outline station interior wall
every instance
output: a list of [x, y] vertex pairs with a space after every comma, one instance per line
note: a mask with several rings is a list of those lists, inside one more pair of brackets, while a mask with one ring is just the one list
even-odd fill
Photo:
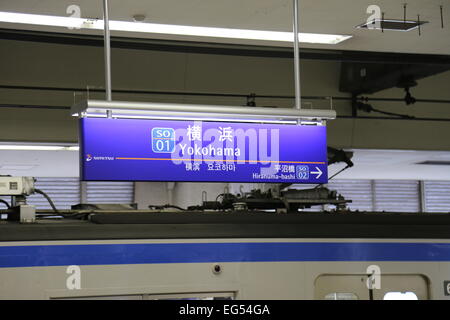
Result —
[[[66, 108], [82, 98], [104, 99], [104, 94], [88, 90], [104, 88], [104, 63], [103, 48], [97, 47], [9, 40], [0, 40], [0, 86], [77, 88], [81, 91], [59, 90], [40, 90], [0, 88], [0, 141], [77, 143], [78, 138], [77, 121]], [[112, 90], [146, 90], [153, 91], [249, 94], [277, 96], [294, 96], [293, 60], [288, 58], [263, 57], [124, 49], [112, 48]], [[448, 121], [379, 119], [377, 114], [359, 113], [369, 118], [360, 119], [350, 118], [352, 112], [350, 100], [334, 100], [332, 107], [337, 111], [338, 119], [327, 122], [328, 145], [336, 148], [359, 149], [450, 151], [450, 126]], [[303, 96], [321, 96], [350, 97], [349, 93], [339, 92], [340, 61], [302, 60], [301, 61], [301, 91]], [[156, 94], [135, 94], [113, 93], [113, 100], [120, 100], [230, 105], [245, 105], [247, 101], [242, 97], [226, 97]], [[197, 186], [191, 183], [177, 183], [172, 189], [168, 183], [136, 183], [136, 199], [143, 203], [151, 200], [149, 194], [160, 199], [163, 193], [177, 203], [198, 193]], [[407, 107], [403, 102], [373, 102], [375, 108], [425, 118], [450, 119], [450, 109], [447, 104], [419, 103]], [[416, 98], [450, 100], [450, 72], [445, 72], [422, 80], [411, 91]], [[288, 108], [293, 107], [294, 99], [268, 98], [256, 98], [256, 106], [274, 106]], [[403, 98], [403, 89], [393, 88], [368, 96], [378, 98]], [[327, 109], [331, 107], [329, 100], [313, 100], [303, 99], [303, 108]], [[224, 189], [225, 184], [211, 184], [210, 193], [215, 195]], [[45, 108], [27, 108], [7, 107], [11, 105], [31, 105]]]

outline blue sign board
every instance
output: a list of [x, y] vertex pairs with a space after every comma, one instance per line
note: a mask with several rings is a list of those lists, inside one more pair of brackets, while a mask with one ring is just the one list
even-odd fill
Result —
[[80, 122], [81, 179], [87, 181], [179, 181], [277, 183], [327, 183], [327, 159], [326, 126], [243, 123], [234, 123], [195, 121], [180, 121], [128, 119], [83, 118]]

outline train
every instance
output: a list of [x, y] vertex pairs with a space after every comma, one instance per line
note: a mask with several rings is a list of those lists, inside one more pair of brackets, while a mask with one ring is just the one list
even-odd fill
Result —
[[450, 214], [363, 213], [281, 213], [238, 211], [219, 211], [205, 212], [193, 211], [173, 212], [149, 210], [118, 211], [108, 210], [73, 210], [62, 217], [53, 218], [39, 210], [35, 213], [39, 217], [34, 223], [0, 220], [0, 299], [59, 299], [160, 300], [186, 299], [213, 300], [223, 299], [236, 300], [342, 300], [427, 299], [450, 300]]

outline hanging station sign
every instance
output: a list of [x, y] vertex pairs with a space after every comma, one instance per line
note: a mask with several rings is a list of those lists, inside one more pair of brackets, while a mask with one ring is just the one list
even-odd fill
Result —
[[87, 181], [178, 181], [223, 182], [276, 183], [327, 183], [327, 159], [326, 126], [318, 125], [298, 125], [222, 122], [132, 119], [80, 118], [80, 139], [81, 179]]

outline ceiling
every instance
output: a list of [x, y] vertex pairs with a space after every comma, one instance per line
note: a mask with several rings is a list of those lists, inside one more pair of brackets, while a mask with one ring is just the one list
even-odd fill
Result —
[[[379, 5], [386, 19], [394, 18], [403, 19], [403, 1], [389, 0], [300, 0], [300, 32], [341, 34], [354, 35], [351, 39], [337, 45], [323, 45], [301, 44], [303, 48], [324, 48], [345, 50], [437, 54], [450, 54], [450, 0], [407, 0], [407, 18], [414, 21], [420, 13], [420, 20], [430, 22], [423, 26], [419, 37], [417, 30], [407, 32], [366, 30], [355, 29], [355, 26], [365, 22], [371, 14], [365, 13], [369, 5]], [[143, 14], [147, 17], [146, 22], [183, 25], [282, 31], [292, 31], [292, 0], [228, 0], [224, 1], [214, 0], [110, 0], [110, 19], [131, 21], [134, 14]], [[68, 5], [79, 5], [82, 18], [102, 18], [102, 0], [1, 0], [0, 11], [69, 16], [66, 12]], [[291, 46], [291, 43], [205, 38], [188, 38], [180, 36], [172, 36], [113, 32], [111, 36], [121, 36], [160, 39], [201, 41], [278, 46]], [[101, 34], [101, 31], [83, 30], [71, 30], [63, 28], [54, 28], [0, 23], [0, 28], [7, 28], [87, 34]], [[442, 3], [444, 7], [444, 27], [442, 30], [439, 7]]]
[[[417, 165], [416, 163], [430, 160], [445, 161], [450, 161], [450, 152], [432, 151], [368, 150], [358, 149], [353, 151], [354, 155], [352, 159], [354, 166], [338, 175], [335, 179], [376, 179], [399, 180], [446, 180], [450, 181], [450, 173], [449, 166], [437, 165]], [[79, 177], [79, 154], [75, 151], [18, 151], [0, 150], [0, 175], [26, 176], [41, 177]], [[329, 167], [329, 171], [328, 175], [330, 176], [345, 167], [345, 164], [334, 164]]]

